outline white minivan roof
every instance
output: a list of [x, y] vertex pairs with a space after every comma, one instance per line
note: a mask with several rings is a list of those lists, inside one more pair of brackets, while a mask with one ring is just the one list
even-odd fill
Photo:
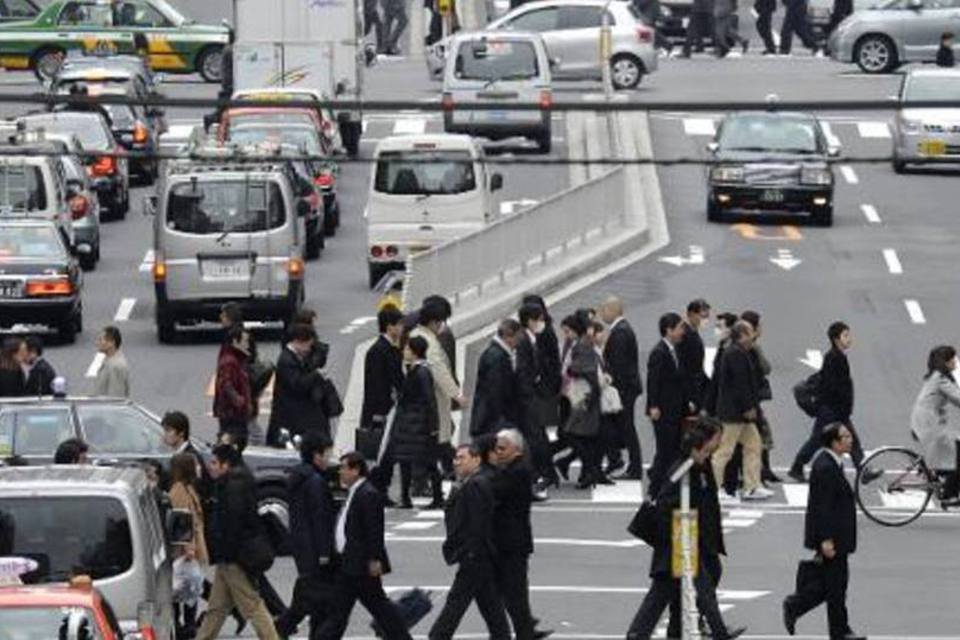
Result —
[[452, 151], [468, 151], [475, 157], [479, 157], [479, 148], [477, 143], [471, 136], [463, 134], [455, 134], [438, 133], [434, 134], [403, 135], [393, 136], [382, 139], [376, 147], [375, 156], [387, 151], [418, 151], [429, 150]]

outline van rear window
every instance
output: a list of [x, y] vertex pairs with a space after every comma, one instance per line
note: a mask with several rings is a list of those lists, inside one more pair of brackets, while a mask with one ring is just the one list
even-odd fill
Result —
[[0, 164], [0, 212], [4, 209], [21, 212], [26, 211], [43, 211], [48, 207], [43, 175], [39, 167], [25, 164]]
[[170, 230], [199, 235], [260, 232], [281, 228], [286, 222], [285, 204], [281, 189], [275, 182], [259, 181], [225, 180], [221, 181], [198, 181], [173, 185], [169, 195], [166, 216], [166, 225]]
[[381, 153], [378, 158], [375, 180], [375, 190], [380, 193], [395, 195], [452, 195], [472, 191], [477, 188], [473, 159], [468, 151], [446, 151], [416, 150], [414, 151], [390, 151]]
[[0, 498], [0, 521], [8, 530], [0, 538], [8, 549], [0, 549], [0, 554], [33, 558], [39, 565], [37, 571], [21, 576], [25, 583], [31, 584], [63, 581], [78, 573], [90, 575], [95, 580], [119, 575], [127, 571], [133, 564], [133, 550], [128, 516], [122, 502], [115, 498], [92, 496]]
[[531, 42], [518, 40], [500, 41], [488, 41], [484, 39], [471, 41], [462, 43], [456, 57], [454, 73], [458, 79], [493, 81], [498, 80], [519, 80], [535, 78], [539, 75], [539, 69], [536, 50]]

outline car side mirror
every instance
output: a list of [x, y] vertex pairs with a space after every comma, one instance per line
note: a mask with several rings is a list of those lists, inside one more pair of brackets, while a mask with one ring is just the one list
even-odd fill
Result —
[[490, 191], [493, 192], [503, 189], [503, 178], [502, 174], [498, 173], [493, 173], [490, 179]]
[[909, 0], [908, 6], [911, 10], [919, 12], [924, 8], [924, 4], [923, 0]]
[[839, 146], [830, 146], [827, 150], [828, 157], [833, 158], [838, 158], [841, 154], [841, 150]]
[[297, 215], [300, 217], [305, 217], [310, 214], [311, 210], [311, 206], [308, 202], [304, 200], [300, 200], [297, 204]]
[[143, 215], [148, 216], [155, 216], [158, 206], [158, 196], [154, 195], [144, 197], [143, 208]]
[[562, 63], [562, 59], [558, 57], [550, 57], [549, 62], [550, 70], [555, 71], [560, 68]]
[[714, 155], [719, 149], [719, 144], [715, 141], [710, 141], [706, 146], [706, 150]]
[[167, 540], [169, 544], [187, 544], [193, 539], [194, 527], [193, 516], [190, 511], [182, 509], [171, 509], [166, 513], [165, 524], [165, 529]]

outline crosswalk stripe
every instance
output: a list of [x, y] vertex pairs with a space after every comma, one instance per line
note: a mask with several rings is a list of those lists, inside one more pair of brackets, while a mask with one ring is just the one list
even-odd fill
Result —
[[926, 494], [922, 492], [889, 493], [882, 490], [879, 494], [884, 507], [892, 509], [896, 509], [913, 510], [918, 509], [926, 498]]
[[809, 489], [808, 485], [796, 483], [787, 483], [782, 486], [788, 505], [794, 507], [806, 507]]
[[634, 503], [639, 505], [643, 498], [643, 487], [641, 481], [633, 480], [617, 480], [616, 484], [612, 485], [599, 485], [593, 489], [592, 494], [591, 501], [595, 503]]
[[685, 133], [692, 136], [696, 135], [711, 136], [715, 135], [715, 125], [713, 119], [703, 118], [685, 118], [683, 121]]
[[427, 123], [426, 119], [420, 118], [402, 118], [396, 120], [393, 130], [394, 135], [417, 135], [425, 132]]
[[890, 138], [891, 134], [887, 123], [883, 121], [861, 121], [856, 123], [858, 131], [861, 137], [866, 138]]

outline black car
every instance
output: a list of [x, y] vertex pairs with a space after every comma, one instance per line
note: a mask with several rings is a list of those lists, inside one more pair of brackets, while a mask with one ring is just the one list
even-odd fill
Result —
[[[145, 408], [132, 401], [124, 399], [70, 397], [62, 398], [0, 398], [0, 458], [19, 455], [32, 465], [50, 464], [58, 444], [72, 437], [82, 438], [90, 447], [89, 458], [94, 464], [107, 465], [131, 464], [146, 460], [156, 460], [166, 467], [175, 451], [165, 444], [160, 419]], [[301, 462], [297, 451], [254, 446], [244, 449], [243, 458], [255, 477], [258, 490], [258, 509], [261, 515], [270, 513], [286, 528], [289, 522], [286, 483], [286, 471]], [[206, 460], [210, 455], [210, 445], [195, 438], [191, 442]]]
[[809, 220], [818, 226], [831, 226], [833, 217], [834, 176], [830, 160], [840, 154], [837, 148], [831, 147], [817, 119], [807, 114], [766, 112], [762, 113], [736, 113], [726, 116], [718, 128], [715, 139], [708, 146], [713, 162], [708, 175], [707, 217], [710, 222], [728, 218], [747, 219], [793, 218]]
[[11, 328], [17, 324], [42, 325], [56, 329], [64, 342], [74, 342], [77, 333], [82, 332], [82, 272], [77, 261], [68, 248], [68, 243], [54, 222], [47, 220], [1, 218], [0, 223], [0, 328]]
[[84, 157], [93, 190], [97, 193], [99, 203], [106, 211], [101, 217], [106, 220], [108, 211], [110, 219], [123, 219], [129, 209], [130, 196], [129, 189], [129, 172], [127, 159], [121, 157], [99, 156], [93, 154], [116, 154], [119, 150], [103, 111], [98, 109], [79, 112], [63, 110], [32, 113], [20, 117], [18, 121], [27, 130], [43, 130], [51, 133], [76, 136], [85, 151], [92, 154]]

